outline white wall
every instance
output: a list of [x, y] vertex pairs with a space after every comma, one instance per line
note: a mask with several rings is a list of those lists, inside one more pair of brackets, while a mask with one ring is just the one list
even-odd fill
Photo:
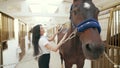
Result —
[[[10, 44], [8, 45], [8, 49], [4, 51], [3, 52], [3, 64], [9, 64], [18, 62], [19, 57], [18, 56], [17, 50], [18, 46], [17, 48], [18, 45], [17, 40], [13, 39], [14, 40], [10, 40], [6, 43]], [[14, 68], [15, 66], [16, 65], [13, 65], [4, 67], [5, 68]]]
[[99, 17], [99, 21], [101, 26], [101, 37], [103, 41], [106, 40], [107, 34], [108, 24], [109, 20], [108, 22], [110, 16], [109, 12], [108, 14], [103, 15]]
[[87, 59], [85, 61], [84, 68], [91, 68], [91, 61]]
[[30, 42], [28, 39], [28, 33], [29, 29], [28, 28], [28, 24], [27, 26], [27, 35], [25, 37], [25, 53], [29, 50], [28, 45]]
[[[19, 20], [15, 19], [14, 24], [15, 28], [14, 26], [15, 30], [14, 28], [15, 32], [15, 38], [7, 41], [8, 47], [8, 49], [4, 50], [3, 53], [3, 62], [4, 66], [5, 64], [9, 64], [18, 62], [19, 58], [19, 51], [20, 53], [19, 49], [20, 50], [18, 46], [19, 45], [18, 42], [18, 27], [19, 29], [18, 21]], [[15, 68], [15, 65], [10, 65], [12, 66], [7, 66], [3, 68]]]

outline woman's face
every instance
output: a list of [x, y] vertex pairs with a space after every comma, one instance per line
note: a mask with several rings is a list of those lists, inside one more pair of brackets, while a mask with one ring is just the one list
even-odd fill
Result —
[[40, 26], [40, 35], [44, 35], [45, 31], [43, 27], [44, 26]]

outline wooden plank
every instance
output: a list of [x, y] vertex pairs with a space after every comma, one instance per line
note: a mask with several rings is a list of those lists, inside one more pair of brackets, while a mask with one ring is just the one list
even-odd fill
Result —
[[[112, 51], [111, 52], [112, 56], [111, 54], [111, 59], [114, 63], [114, 49], [115, 48], [111, 47]], [[111, 67], [113, 68], [114, 65], [111, 63]]]
[[100, 11], [102, 11], [112, 8], [116, 6], [119, 6], [120, 4], [120, 2], [118, 2], [110, 6], [103, 9], [100, 9]]
[[[106, 67], [104, 68], [111, 68], [109, 67], [110, 65], [109, 60], [106, 58], [107, 63], [106, 61]], [[110, 56], [110, 51], [109, 53], [110, 49], [108, 47], [107, 49], [107, 54], [109, 58]]]
[[117, 60], [120, 60], [119, 57], [119, 49], [116, 49], [116, 53], [117, 51], [116, 56], [116, 62], [119, 66], [119, 61]]
[[119, 60], [120, 56], [120, 49], [116, 49], [118, 50], [117, 53], [118, 51], [117, 55], [118, 53], [117, 57], [118, 61], [118, 65], [120, 65], [120, 58]]
[[[4, 64], [3, 63], [3, 51], [2, 53], [3, 49], [2, 51], [2, 46], [0, 42], [0, 65]], [[0, 68], [4, 68], [2, 67], [0, 67]]]
[[0, 43], [2, 40], [2, 16], [0, 12]]
[[[119, 16], [118, 14], [118, 32], [119, 34], [120, 32], [120, 9], [118, 12]], [[120, 35], [118, 34], [118, 41], [120, 41]], [[120, 47], [120, 42], [118, 42], [118, 46]]]

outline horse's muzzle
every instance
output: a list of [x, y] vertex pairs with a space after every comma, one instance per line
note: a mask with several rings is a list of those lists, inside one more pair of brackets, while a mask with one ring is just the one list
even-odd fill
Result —
[[83, 46], [84, 50], [83, 51], [86, 57], [87, 58], [93, 60], [97, 59], [103, 54], [104, 50], [105, 49], [104, 44], [91, 44], [89, 43]]

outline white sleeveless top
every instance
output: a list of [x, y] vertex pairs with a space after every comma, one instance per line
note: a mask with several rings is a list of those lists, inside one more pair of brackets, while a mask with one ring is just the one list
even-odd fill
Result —
[[46, 36], [41, 36], [41, 38], [39, 40], [39, 45], [42, 51], [42, 54], [49, 54], [50, 53], [50, 49], [49, 51], [45, 46], [45, 45], [50, 43], [47, 38]]

